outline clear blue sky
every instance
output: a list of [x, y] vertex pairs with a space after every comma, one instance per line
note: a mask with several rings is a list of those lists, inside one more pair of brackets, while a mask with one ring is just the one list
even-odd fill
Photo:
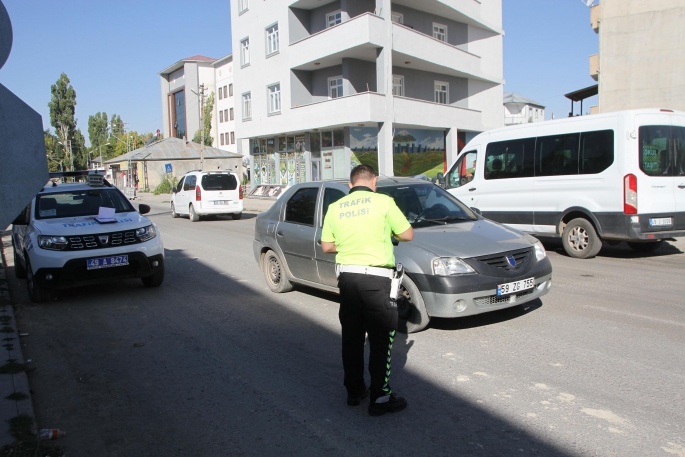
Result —
[[[50, 87], [64, 71], [77, 92], [76, 115], [78, 126], [87, 138], [88, 116], [100, 111], [119, 114], [130, 129], [143, 133], [162, 129], [162, 110], [158, 72], [181, 59], [198, 54], [218, 58], [232, 53], [229, 0], [120, 0], [115, 2], [98, 0], [2, 0], [12, 21], [14, 40], [11, 56], [0, 72], [0, 82], [20, 97], [42, 115], [44, 126], [49, 128], [49, 111], [47, 105], [51, 97]], [[588, 74], [588, 56], [597, 52], [597, 36], [589, 26], [589, 10], [578, 0], [503, 0], [504, 56], [505, 91], [517, 92], [546, 106], [548, 118], [554, 113], [557, 118], [567, 116], [571, 104], [562, 94], [595, 84]], [[597, 101], [591, 99], [584, 106], [584, 112]]]

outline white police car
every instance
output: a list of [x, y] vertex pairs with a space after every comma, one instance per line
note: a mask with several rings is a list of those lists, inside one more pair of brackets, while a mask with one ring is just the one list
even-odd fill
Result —
[[164, 250], [161, 236], [155, 224], [142, 215], [151, 211], [148, 205], [140, 204], [138, 212], [121, 191], [103, 179], [102, 175], [86, 171], [78, 172], [49, 173], [51, 178], [74, 176], [87, 176], [87, 182], [58, 184], [55, 180], [45, 186], [13, 223], [12, 231], [15, 271], [17, 278], [26, 278], [30, 301], [39, 302], [48, 300], [54, 290], [98, 283], [115, 279], [140, 278], [146, 287], [156, 287], [164, 281]]

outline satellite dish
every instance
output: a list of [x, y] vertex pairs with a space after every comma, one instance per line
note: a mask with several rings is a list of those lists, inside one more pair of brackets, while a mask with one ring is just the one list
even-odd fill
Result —
[[595, 1], [596, 0], [582, 0], [580, 1], [588, 7], [594, 6], [593, 5]]

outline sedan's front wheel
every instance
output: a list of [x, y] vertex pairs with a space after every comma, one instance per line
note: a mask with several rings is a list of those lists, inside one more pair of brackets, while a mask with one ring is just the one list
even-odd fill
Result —
[[418, 288], [414, 282], [405, 274], [403, 278], [399, 296], [397, 301], [399, 322], [398, 325], [400, 331], [404, 333], [413, 333], [421, 331], [429, 324], [430, 318], [426, 310], [424, 301]]
[[289, 292], [293, 287], [287, 277], [280, 259], [274, 251], [270, 250], [266, 252], [263, 263], [263, 268], [267, 285], [272, 292], [279, 293]]

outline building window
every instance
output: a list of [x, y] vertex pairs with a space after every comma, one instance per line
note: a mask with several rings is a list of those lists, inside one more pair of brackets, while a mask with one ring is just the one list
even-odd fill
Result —
[[335, 76], [337, 77], [328, 78], [328, 91], [329, 99], [339, 98], [343, 96], [343, 80], [342, 76]]
[[231, 144], [235, 144], [235, 136], [234, 132], [230, 132], [230, 136]]
[[403, 24], [403, 14], [399, 13], [391, 13], [391, 21], [399, 24]]
[[223, 123], [224, 121], [224, 114], [223, 110], [221, 110], [219, 111], [220, 115], [220, 123]]
[[229, 119], [228, 114], [228, 110], [227, 109], [223, 110], [224, 112], [224, 121], [227, 122], [228, 122]]
[[223, 146], [225, 143], [225, 138], [223, 133], [221, 133], [220, 136], [220, 144]]
[[273, 114], [281, 112], [281, 100], [280, 83], [268, 86], [268, 102], [269, 100], [268, 110], [269, 114]]
[[404, 96], [404, 77], [400, 75], [393, 75], [393, 81], [392, 94], [396, 96]]
[[242, 95], [243, 103], [243, 111], [242, 116], [243, 120], [247, 120], [251, 119], [251, 92], [248, 92]]
[[327, 18], [326, 28], [329, 28], [336, 25], [341, 23], [342, 21], [341, 11], [339, 10], [327, 14], [326, 18]]
[[221, 100], [223, 98], [223, 94], [222, 89], [220, 86], [218, 93], [219, 100]]
[[248, 0], [239, 0], [239, 13], [241, 13], [247, 10], [249, 5], [247, 4], [249, 3]]
[[441, 104], [448, 104], [449, 84], [446, 82], [435, 81], [434, 87], [435, 93], [435, 102]]
[[173, 116], [172, 133], [177, 138], [184, 138], [186, 134], [185, 102], [184, 91], [183, 90], [173, 93], [173, 111], [172, 109]]
[[229, 109], [230, 116], [230, 120], [234, 120], [234, 109], [232, 108]]
[[266, 29], [267, 56], [279, 52], [279, 36], [278, 25], [277, 23], [272, 26]]
[[223, 86], [223, 94], [224, 98], [227, 98], [228, 97], [227, 86]]
[[436, 23], [433, 23], [433, 36], [434, 38], [444, 42], [448, 41], [447, 40], [447, 27], [444, 25]]
[[229, 84], [228, 89], [229, 87], [229, 96], [232, 97], [233, 95], [233, 84]]
[[241, 62], [241, 66], [245, 66], [250, 64], [249, 40], [249, 37], [242, 40], [241, 41], [241, 56], [240, 54]]

